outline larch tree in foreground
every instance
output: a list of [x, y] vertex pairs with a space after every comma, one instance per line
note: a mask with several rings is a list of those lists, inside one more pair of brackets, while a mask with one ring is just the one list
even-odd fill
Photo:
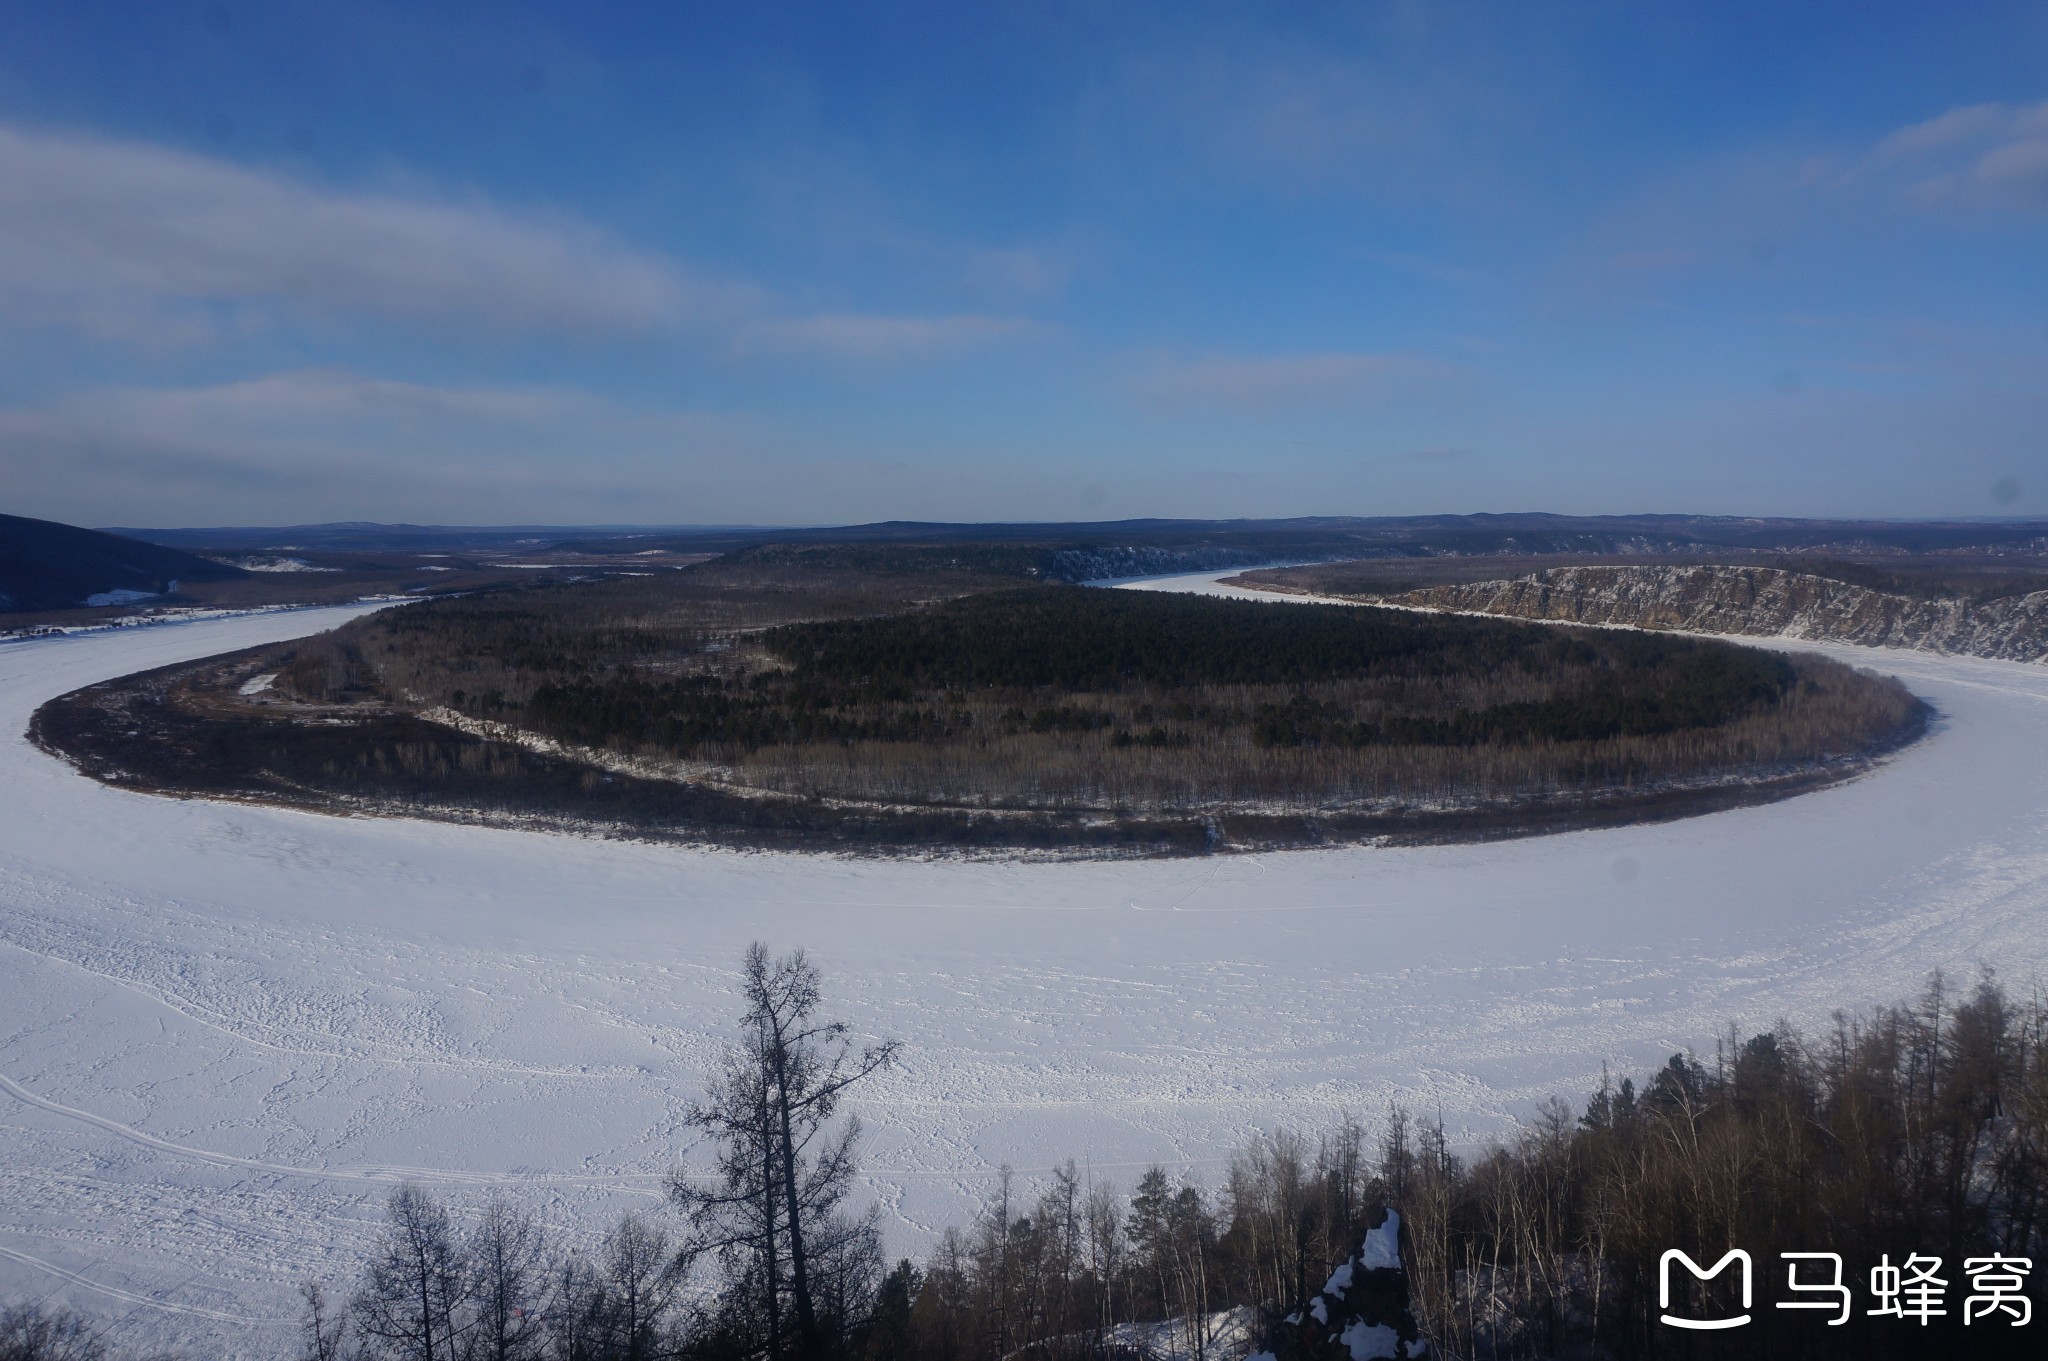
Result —
[[366, 1267], [350, 1309], [365, 1347], [409, 1361], [456, 1361], [459, 1341], [467, 1331], [461, 1315], [467, 1292], [465, 1256], [445, 1208], [418, 1188], [408, 1183], [395, 1189], [388, 1202], [388, 1225], [382, 1242]]
[[670, 1181], [670, 1196], [691, 1220], [693, 1251], [718, 1253], [755, 1304], [768, 1355], [818, 1356], [831, 1348], [820, 1318], [822, 1301], [833, 1315], [845, 1312], [840, 1279], [854, 1260], [875, 1254], [873, 1216], [849, 1218], [837, 1212], [850, 1186], [861, 1125], [856, 1117], [828, 1129], [848, 1088], [893, 1061], [899, 1047], [893, 1039], [857, 1049], [844, 1022], [821, 1018], [820, 973], [800, 949], [777, 959], [758, 941], [749, 947], [743, 963], [743, 1038], [727, 1052], [702, 1101], [690, 1109], [688, 1121], [717, 1144], [715, 1185], [701, 1187], [679, 1174]]

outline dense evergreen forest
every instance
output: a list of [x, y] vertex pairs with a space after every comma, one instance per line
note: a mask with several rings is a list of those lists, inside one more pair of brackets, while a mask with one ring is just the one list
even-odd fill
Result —
[[1927, 711], [1899, 685], [1826, 660], [1692, 638], [1342, 606], [1286, 605], [1036, 583], [989, 571], [971, 555], [906, 571], [826, 570], [804, 557], [748, 550], [721, 561], [636, 578], [480, 592], [377, 613], [334, 632], [145, 684], [116, 683], [55, 702], [38, 719], [38, 739], [86, 765], [150, 787], [424, 811], [469, 810], [782, 845], [935, 845], [1187, 850], [1376, 837], [1486, 836], [1682, 813], [1795, 792], [1848, 774], [1921, 731]]
[[[311, 1361], [1004, 1361], [1235, 1361], [1250, 1354], [1286, 1361], [1401, 1355], [1480, 1361], [1985, 1359], [2040, 1356], [2048, 1293], [2035, 1266], [2048, 1248], [2048, 1014], [2039, 1000], [2016, 1002], [1988, 977], [1959, 995], [1937, 977], [1919, 998], [1805, 1034], [1784, 1024], [1612, 1083], [1529, 1111], [1516, 1135], [1481, 1147], [1455, 1148], [1441, 1123], [1397, 1109], [1308, 1132], [1256, 1133], [1213, 1180], [1153, 1167], [1125, 1189], [1067, 1162], [1031, 1182], [1001, 1172], [972, 1221], [943, 1228], [921, 1260], [886, 1260], [874, 1217], [850, 1199], [859, 1123], [813, 1098], [839, 1093], [894, 1054], [886, 1043], [857, 1052], [823, 1015], [817, 972], [801, 954], [773, 960], [757, 947], [747, 960], [750, 1007], [733, 1047], [688, 1122], [720, 1148], [715, 1174], [674, 1177], [668, 1206], [623, 1217], [597, 1243], [570, 1243], [503, 1198], [444, 1203], [409, 1185], [392, 1193], [385, 1233], [354, 1282], [307, 1283], [300, 1343], [284, 1355]], [[0, 1315], [0, 1359], [108, 1357], [78, 1316], [24, 1306]], [[1734, 1273], [1661, 1291], [1662, 1257], [1675, 1248], [1706, 1267], [1734, 1247], [1753, 1259], [1747, 1301]], [[775, 1137], [783, 1105], [799, 1113], [795, 1158], [785, 1164]], [[1729, 1331], [1683, 1331], [1666, 1316], [1749, 1319]]]
[[711, 767], [736, 784], [794, 795], [995, 808], [1194, 809], [1265, 803], [1299, 810], [1337, 803], [1451, 801], [1584, 790], [1831, 760], [1868, 751], [1913, 722], [1918, 707], [1901, 691], [1829, 664], [1706, 641], [1336, 607], [1300, 607], [1061, 586], [991, 589], [998, 579], [963, 575], [951, 600], [853, 610], [826, 583], [920, 582], [919, 577], [790, 573], [797, 584], [775, 604], [826, 616], [780, 623], [758, 607], [745, 622], [691, 601], [687, 624], [605, 609], [608, 589], [436, 603], [366, 620], [283, 664], [292, 687], [313, 700], [347, 695], [351, 684], [591, 749]]

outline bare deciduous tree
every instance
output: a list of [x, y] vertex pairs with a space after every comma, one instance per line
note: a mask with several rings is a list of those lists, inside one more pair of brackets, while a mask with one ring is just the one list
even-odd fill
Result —
[[837, 1215], [852, 1179], [861, 1124], [853, 1117], [829, 1128], [849, 1087], [893, 1061], [898, 1045], [892, 1040], [856, 1049], [844, 1022], [821, 1018], [820, 974], [801, 949], [777, 959], [759, 941], [750, 946], [743, 961], [744, 1040], [729, 1051], [703, 1102], [691, 1108], [688, 1120], [717, 1144], [718, 1183], [705, 1188], [681, 1176], [671, 1179], [671, 1198], [689, 1215], [695, 1232], [689, 1248], [747, 1259], [762, 1304], [769, 1346], [807, 1356], [822, 1354], [828, 1343], [819, 1319], [817, 1269], [828, 1257], [842, 1257], [873, 1232], [870, 1222]]
[[666, 1338], [673, 1310], [685, 1273], [666, 1233], [648, 1224], [642, 1217], [630, 1214], [622, 1218], [604, 1240], [598, 1267], [601, 1354], [609, 1361], [656, 1361], [667, 1353]]
[[304, 1334], [299, 1361], [339, 1361], [345, 1336], [347, 1319], [345, 1314], [337, 1314], [331, 1309], [322, 1285], [313, 1279], [301, 1284], [300, 1292], [305, 1308], [303, 1319]]
[[548, 1261], [540, 1229], [533, 1218], [495, 1197], [487, 1205], [467, 1244], [471, 1268], [470, 1301], [473, 1317], [464, 1354], [465, 1361], [521, 1361], [542, 1356], [546, 1341], [543, 1301], [547, 1287]]
[[97, 1329], [84, 1318], [68, 1310], [47, 1310], [39, 1306], [21, 1306], [0, 1310], [0, 1361], [106, 1361], [108, 1351]]
[[460, 1316], [467, 1291], [465, 1255], [444, 1207], [409, 1183], [394, 1190], [387, 1204], [388, 1223], [384, 1238], [366, 1269], [350, 1308], [359, 1337], [373, 1354], [411, 1361], [457, 1361], [459, 1340], [463, 1333]]

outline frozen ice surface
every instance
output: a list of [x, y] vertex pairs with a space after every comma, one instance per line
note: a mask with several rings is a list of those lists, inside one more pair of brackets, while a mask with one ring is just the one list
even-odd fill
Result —
[[119, 1321], [125, 1337], [221, 1356], [275, 1356], [303, 1276], [344, 1284], [395, 1180], [413, 1177], [465, 1208], [500, 1190], [572, 1232], [653, 1200], [688, 1141], [679, 1117], [734, 1015], [733, 971], [748, 940], [809, 948], [826, 971], [831, 1006], [864, 1033], [902, 1037], [905, 1065], [866, 1090], [864, 1163], [895, 1253], [918, 1253], [939, 1226], [964, 1219], [1003, 1162], [1029, 1176], [1070, 1155], [1127, 1189], [1148, 1162], [1208, 1174], [1253, 1129], [1319, 1125], [1346, 1109], [1373, 1121], [1396, 1099], [1476, 1140], [1548, 1097], [1590, 1092], [1604, 1062], [1636, 1071], [1733, 1023], [1826, 1025], [1829, 1011], [1907, 996], [1939, 965], [1968, 978], [1984, 963], [2025, 992], [2048, 949], [2048, 666], [1818, 648], [1899, 675], [1943, 712], [1934, 736], [1865, 779], [1783, 803], [1650, 826], [1469, 846], [1311, 851], [1194, 860], [1056, 863], [836, 858], [716, 851], [150, 797], [100, 786], [31, 748], [20, 735], [36, 704], [94, 680], [313, 631], [346, 610], [263, 614], [0, 644], [0, 1299], [49, 1296]]

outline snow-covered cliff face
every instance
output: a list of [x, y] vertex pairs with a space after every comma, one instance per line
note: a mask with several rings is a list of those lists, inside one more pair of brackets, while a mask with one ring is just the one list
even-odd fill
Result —
[[1960, 600], [1919, 600], [1780, 569], [1734, 566], [1559, 567], [1518, 579], [1440, 586], [1384, 598], [1390, 603], [1537, 619], [1841, 642], [2024, 661], [2048, 661], [2048, 591], [1976, 604]]

